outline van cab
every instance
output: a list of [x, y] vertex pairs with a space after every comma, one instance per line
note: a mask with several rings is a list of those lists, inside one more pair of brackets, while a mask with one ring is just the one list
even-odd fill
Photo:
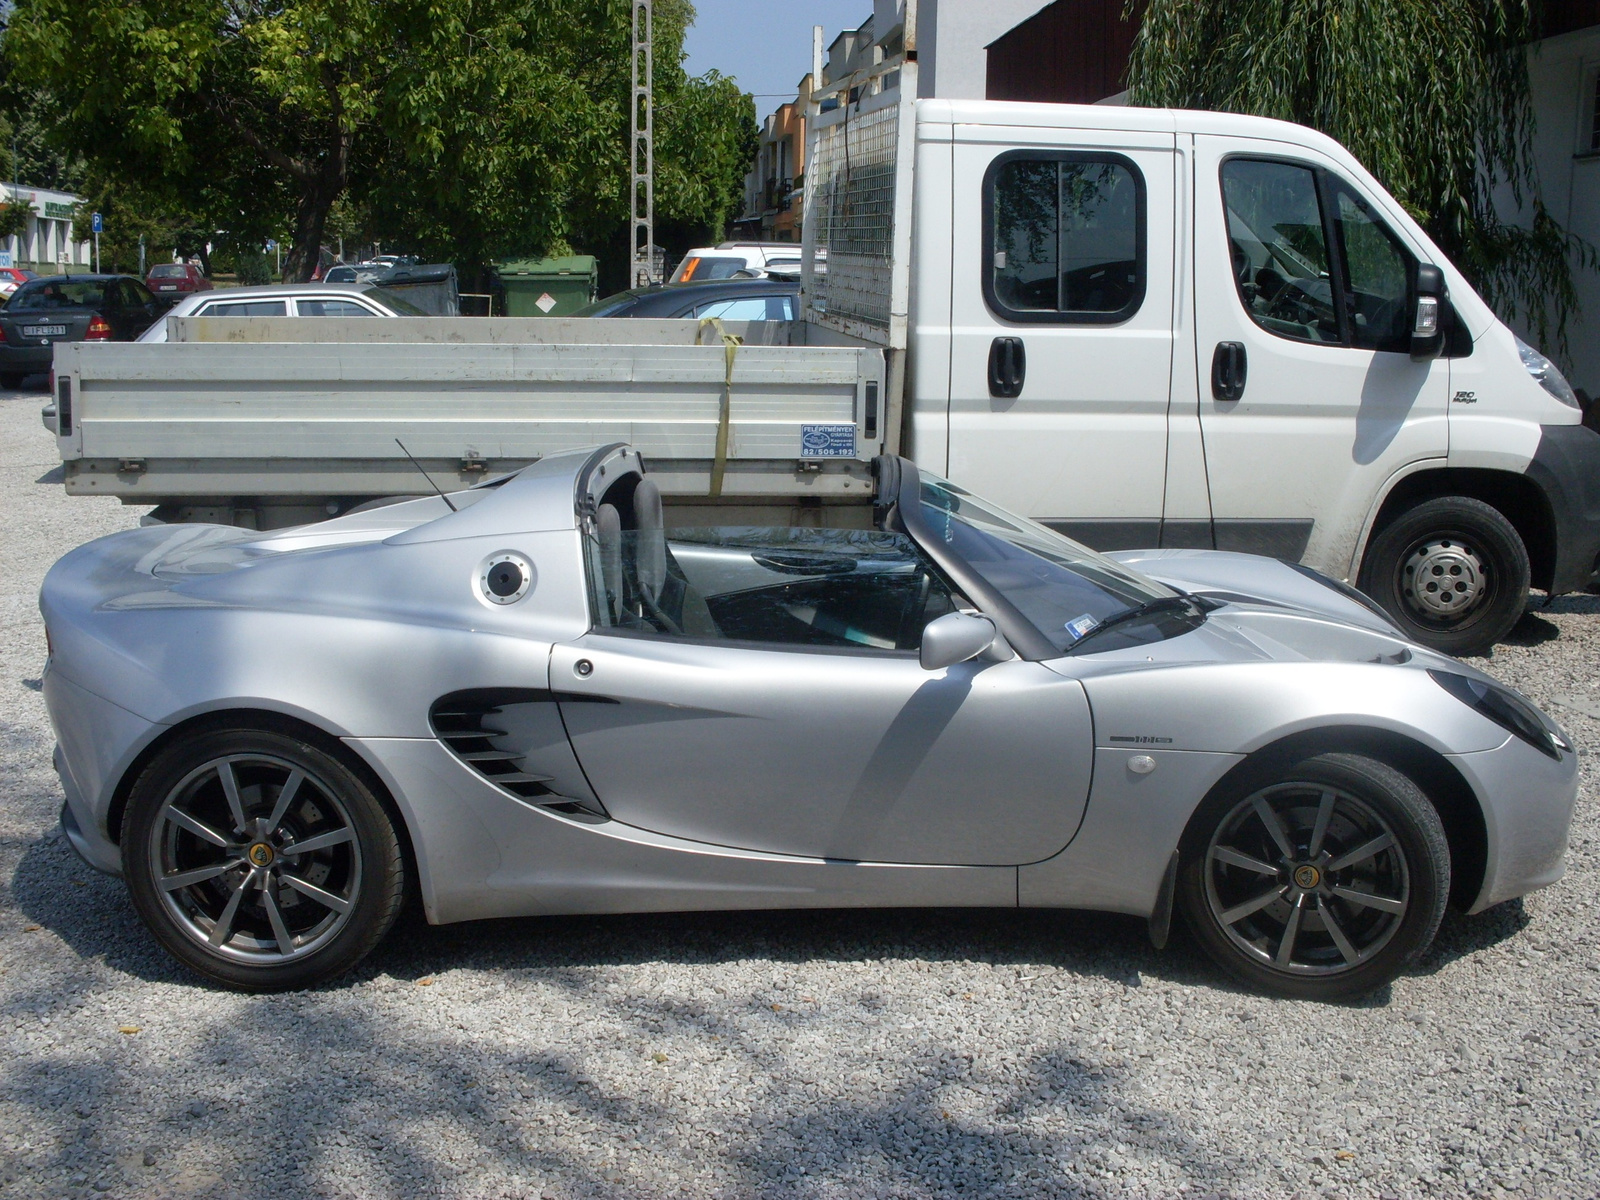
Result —
[[1204, 548], [1272, 555], [1358, 585], [1413, 639], [1457, 654], [1482, 651], [1520, 618], [1529, 586], [1559, 594], [1585, 585], [1600, 553], [1600, 436], [1583, 426], [1578, 400], [1555, 366], [1505, 327], [1411, 217], [1340, 144], [1303, 126], [1239, 115], [1114, 107], [927, 100], [917, 103], [908, 434], [917, 460], [1099, 549]]

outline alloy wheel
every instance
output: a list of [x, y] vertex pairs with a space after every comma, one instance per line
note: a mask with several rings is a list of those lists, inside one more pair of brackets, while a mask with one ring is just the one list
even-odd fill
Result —
[[354, 913], [362, 884], [362, 854], [352, 816], [335, 790], [300, 766], [266, 754], [234, 754], [209, 760], [186, 775], [166, 796], [151, 826], [148, 844], [150, 874], [165, 909], [187, 936], [215, 955], [253, 966], [280, 964], [309, 956], [336, 937]]
[[1204, 891], [1214, 920], [1230, 942], [1264, 967], [1299, 976], [1330, 976], [1353, 970], [1378, 954], [1400, 928], [1412, 896], [1405, 856], [1392, 828], [1367, 803], [1342, 789], [1315, 783], [1289, 782], [1262, 789], [1238, 803], [1218, 825], [1205, 852]]

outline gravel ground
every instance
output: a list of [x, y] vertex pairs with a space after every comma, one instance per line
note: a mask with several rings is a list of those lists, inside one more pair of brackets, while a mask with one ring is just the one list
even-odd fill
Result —
[[[527, 920], [435, 929], [409, 918], [354, 977], [312, 993], [252, 998], [203, 988], [158, 950], [136, 920], [121, 885], [81, 866], [56, 828], [60, 800], [38, 680], [46, 648], [34, 601], [44, 570], [73, 544], [135, 523], [139, 511], [63, 495], [35, 393], [0, 396], [0, 1048], [0, 1196], [800, 1196], [1596, 1196], [1600, 1191], [1596, 1081], [1600, 962], [1595, 761], [1589, 749], [1568, 877], [1555, 887], [1469, 920], [1452, 914], [1426, 962], [1364, 1005], [1335, 1007], [1267, 999], [1231, 989], [1183, 938], [1163, 955], [1149, 949], [1140, 921], [1081, 914], [915, 912]], [[1527, 618], [1487, 667], [1555, 710], [1585, 749], [1600, 745], [1600, 596], [1568, 597]]]

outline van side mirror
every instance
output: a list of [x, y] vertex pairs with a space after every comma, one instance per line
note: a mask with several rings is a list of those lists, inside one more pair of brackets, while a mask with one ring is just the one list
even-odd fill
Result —
[[1445, 336], [1444, 324], [1446, 317], [1448, 292], [1442, 271], [1436, 265], [1424, 263], [1417, 266], [1414, 293], [1415, 298], [1410, 346], [1410, 356], [1413, 361], [1426, 362], [1437, 358], [1443, 351]]
[[935, 671], [967, 661], [989, 649], [996, 639], [997, 629], [993, 622], [985, 617], [954, 611], [927, 624], [923, 631], [919, 657], [922, 668], [929, 671]]

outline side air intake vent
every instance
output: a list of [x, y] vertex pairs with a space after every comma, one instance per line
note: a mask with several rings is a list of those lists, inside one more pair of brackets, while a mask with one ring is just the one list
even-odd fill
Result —
[[531, 803], [579, 820], [609, 820], [609, 815], [597, 803], [559, 794], [552, 786], [554, 778], [527, 765], [528, 752], [514, 744], [526, 737], [528, 706], [535, 706], [537, 715], [560, 722], [553, 696], [549, 691], [528, 689], [482, 689], [448, 695], [435, 703], [429, 715], [434, 733], [468, 766], [494, 784]]

